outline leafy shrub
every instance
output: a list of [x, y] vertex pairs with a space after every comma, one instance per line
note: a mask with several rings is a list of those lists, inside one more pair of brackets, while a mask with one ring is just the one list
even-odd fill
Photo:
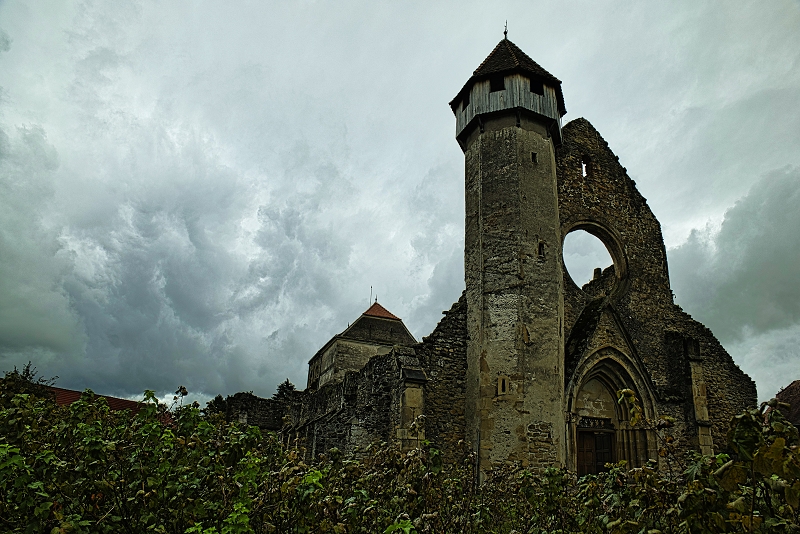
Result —
[[736, 457], [692, 455], [680, 475], [660, 472], [655, 462], [636, 470], [613, 464], [606, 473], [578, 478], [558, 468], [535, 474], [512, 464], [495, 469], [481, 485], [475, 482], [474, 458], [465, 444], [460, 463], [444, 464], [439, 451], [429, 446], [403, 452], [383, 444], [370, 447], [360, 459], [346, 458], [335, 449], [309, 461], [303, 449], [285, 446], [273, 435], [262, 436], [258, 429], [228, 422], [220, 415], [202, 415], [196, 405], [178, 407], [167, 418], [152, 392], [146, 392], [139, 413], [111, 412], [103, 399], [88, 392], [71, 406], [59, 407], [50, 399], [19, 388], [19, 382], [0, 380], [0, 531], [20, 532], [305, 533], [503, 533], [586, 532], [590, 533], [729, 532], [798, 532], [798, 499], [800, 495], [800, 461], [797, 430], [767, 405], [734, 418], [728, 440]]

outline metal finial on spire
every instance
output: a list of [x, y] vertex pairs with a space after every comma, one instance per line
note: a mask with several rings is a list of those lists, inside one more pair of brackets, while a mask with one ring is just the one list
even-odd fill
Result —
[[504, 34], [504, 39], [508, 40], [507, 39], [507, 35], [508, 33], [507, 26], [507, 20], [505, 21]]

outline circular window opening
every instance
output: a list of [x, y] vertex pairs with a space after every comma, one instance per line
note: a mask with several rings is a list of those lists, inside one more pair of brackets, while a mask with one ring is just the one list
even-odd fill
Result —
[[[604, 278], [612, 278], [607, 282], [612, 285], [616, 279], [612, 258], [605, 244], [599, 239], [585, 230], [579, 229], [569, 233], [565, 238], [563, 245], [563, 258], [566, 269], [573, 282], [582, 289], [587, 289], [586, 285], [594, 281], [602, 282]], [[613, 268], [609, 271], [605, 271], [609, 267]]]

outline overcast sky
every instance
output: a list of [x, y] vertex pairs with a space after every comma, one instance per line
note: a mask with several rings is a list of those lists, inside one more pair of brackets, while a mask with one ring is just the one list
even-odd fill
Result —
[[[402, 318], [417, 339], [428, 334], [463, 289], [463, 155], [454, 138], [455, 120], [447, 104], [499, 40], [507, 18], [510, 39], [562, 81], [568, 120], [585, 116], [605, 137], [663, 225], [676, 301], [714, 331], [739, 365], [756, 380], [762, 400], [800, 376], [800, 2], [796, 0], [717, 2], [429, 2], [311, 2], [92, 2], [0, 1], [0, 372], [32, 361], [43, 376], [59, 375], [59, 386], [132, 397], [150, 388], [165, 396], [182, 384], [200, 399], [249, 390], [268, 397], [285, 377], [304, 388], [308, 358], [368, 307], [371, 285], [381, 304]], [[607, 263], [588, 240], [574, 239], [565, 257], [578, 279]]]

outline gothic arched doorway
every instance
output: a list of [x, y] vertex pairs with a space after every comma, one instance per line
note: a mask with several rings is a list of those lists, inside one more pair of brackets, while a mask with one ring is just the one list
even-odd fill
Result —
[[655, 451], [654, 436], [649, 435], [648, 431], [631, 426], [628, 406], [617, 402], [617, 392], [622, 389], [632, 389], [642, 404], [645, 418], [654, 418], [653, 406], [646, 384], [628, 365], [627, 358], [620, 352], [606, 347], [586, 359], [576, 372], [568, 390], [570, 421], [568, 430], [569, 450], [569, 466], [580, 476], [602, 472], [607, 464], [624, 460], [629, 467], [638, 467], [645, 464]]
[[577, 471], [580, 476], [597, 473], [604, 470], [605, 464], [617, 461], [618, 455], [615, 450], [615, 434], [620, 425], [620, 419], [614, 398], [606, 384], [596, 378], [592, 378], [581, 387], [576, 398], [575, 409], [578, 418], [576, 427], [577, 447]]

